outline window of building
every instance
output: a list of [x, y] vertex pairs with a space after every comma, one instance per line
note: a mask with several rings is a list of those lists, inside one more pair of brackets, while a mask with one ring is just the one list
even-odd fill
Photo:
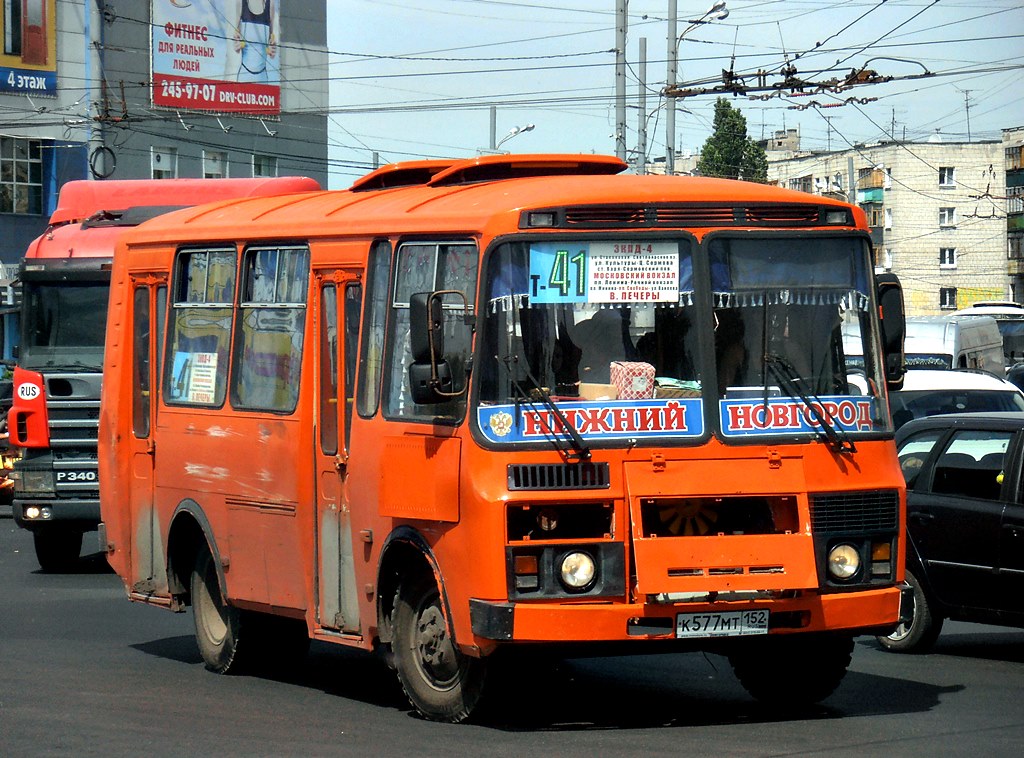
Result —
[[152, 174], [152, 179], [165, 179], [177, 177], [177, 149], [165, 147], [153, 147], [151, 152]]
[[4, 54], [21, 57], [22, 52], [22, 0], [5, 0], [3, 4]]
[[0, 137], [0, 213], [43, 214], [42, 141], [13, 137]]
[[1006, 187], [1007, 197], [1007, 214], [1012, 215], [1024, 213], [1024, 186]]
[[885, 174], [883, 178], [883, 183], [884, 189], [891, 189], [892, 185], [892, 168], [888, 166], [885, 170]]
[[168, 337], [167, 360], [164, 365], [164, 396], [167, 403], [214, 407], [222, 405], [225, 397], [236, 272], [236, 250], [229, 248], [186, 250], [179, 253], [175, 266], [174, 293]]
[[946, 310], [953, 310], [957, 308], [957, 287], [942, 287], [939, 292], [940, 296], [940, 308]]
[[278, 174], [277, 156], [254, 154], [253, 157], [252, 171], [253, 177], [276, 177]]
[[884, 229], [891, 229], [893, 224], [893, 213], [892, 208], [885, 207], [884, 212]]
[[884, 216], [882, 208], [878, 206], [868, 206], [866, 209], [869, 221], [869, 226], [875, 228], [882, 226]]
[[1024, 232], [1008, 232], [1008, 258], [1018, 260], [1024, 258]]
[[955, 167], [939, 167], [939, 187], [951, 187], [955, 186]]
[[951, 247], [942, 247], [939, 251], [939, 262], [940, 268], [956, 268], [957, 265], [955, 248]]
[[1024, 163], [1022, 163], [1022, 146], [1017, 146], [1010, 147], [1005, 149], [1005, 167], [1007, 171], [1017, 170], [1023, 168], [1024, 168]]
[[309, 270], [309, 249], [303, 246], [273, 246], [247, 249], [243, 261], [237, 332], [232, 371], [231, 403], [234, 408], [290, 413], [295, 409], [299, 390]]
[[893, 252], [891, 248], [884, 248], [880, 262], [882, 267], [888, 271], [892, 269], [893, 265]]
[[228, 176], [228, 168], [227, 153], [218, 151], [203, 151], [203, 174], [204, 178], [224, 178]]
[[956, 225], [956, 209], [953, 207], [943, 207], [939, 209], [939, 227], [952, 227]]

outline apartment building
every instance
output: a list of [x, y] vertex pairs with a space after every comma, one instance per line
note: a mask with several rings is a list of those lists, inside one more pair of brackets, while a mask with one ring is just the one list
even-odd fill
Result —
[[835, 195], [856, 203], [867, 212], [877, 268], [897, 274], [903, 283], [908, 315], [928, 315], [961, 308], [981, 300], [1021, 299], [1024, 295], [1007, 261], [1007, 181], [1004, 141], [951, 142], [935, 137], [926, 142], [908, 143], [886, 142], [830, 152], [801, 152], [788, 132], [782, 142], [790, 149], [774, 150], [768, 141], [769, 179], [782, 186], [811, 193]]

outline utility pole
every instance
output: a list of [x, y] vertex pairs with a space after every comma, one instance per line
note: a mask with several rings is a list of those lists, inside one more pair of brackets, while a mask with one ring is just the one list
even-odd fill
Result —
[[[676, 84], [678, 63], [677, 28], [677, 0], [668, 0], [667, 62], [667, 75], [666, 89], [674, 88]], [[665, 137], [666, 150], [665, 155], [665, 175], [674, 175], [675, 153], [675, 134], [676, 98], [670, 96], [666, 114]]]
[[647, 112], [646, 97], [647, 75], [646, 71], [647, 57], [647, 37], [641, 37], [639, 41], [639, 66], [638, 71], [639, 75], [638, 116], [638, 139], [636, 169], [637, 173], [642, 175], [647, 173], [646, 168], [647, 134], [646, 128]]
[[87, 129], [87, 133], [90, 173], [89, 178], [106, 178], [114, 168], [107, 166], [107, 156], [109, 152], [105, 147], [104, 120], [106, 107], [104, 81], [103, 58], [103, 13], [99, 3], [89, 2], [85, 13], [86, 71], [86, 85], [88, 89], [88, 108], [92, 116]]
[[625, 77], [626, 73], [625, 58], [625, 51], [627, 32], [627, 23], [626, 0], [616, 0], [616, 55], [615, 80], [616, 120], [615, 133], [616, 155], [625, 162], [626, 156], [626, 96]]
[[971, 141], [970, 110], [970, 106], [969, 95], [972, 90], [964, 90], [966, 118], [967, 132], [968, 143]]

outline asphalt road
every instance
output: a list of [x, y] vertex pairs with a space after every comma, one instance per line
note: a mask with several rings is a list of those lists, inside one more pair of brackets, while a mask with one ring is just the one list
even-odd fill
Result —
[[334, 755], [499, 756], [847, 756], [1019, 756], [1024, 754], [1024, 631], [951, 623], [930, 656], [901, 656], [882, 652], [873, 640], [863, 639], [856, 646], [852, 668], [840, 689], [820, 706], [795, 716], [752, 701], [740, 687], [724, 658], [692, 654], [566, 661], [541, 677], [527, 677], [504, 697], [497, 712], [480, 724], [444, 725], [420, 720], [406, 705], [392, 673], [372, 656], [315, 643], [305, 666], [288, 679], [214, 675], [204, 670], [193, 641], [191, 616], [132, 604], [98, 553], [85, 557], [75, 574], [47, 575], [38, 572], [29, 535], [0, 515], [0, 756], [330, 756]]

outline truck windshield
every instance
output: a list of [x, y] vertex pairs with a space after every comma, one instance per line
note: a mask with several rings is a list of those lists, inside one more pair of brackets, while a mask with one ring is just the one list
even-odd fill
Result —
[[108, 283], [85, 283], [63, 282], [52, 284], [24, 281], [23, 338], [19, 356], [19, 364], [28, 369], [57, 368], [81, 368], [101, 370], [102, 364], [109, 287]]
[[[683, 240], [516, 242], [498, 246], [489, 259], [481, 311], [476, 417], [480, 434], [491, 443], [564, 441], [565, 430], [541, 400], [547, 394], [588, 444], [694, 439], [712, 430], [724, 439], [780, 435], [811, 436], [846, 445], [851, 435], [891, 428], [884, 399], [870, 287], [870, 264], [866, 244], [857, 238], [719, 236], [699, 248]], [[844, 334], [857, 333], [859, 366], [848, 370], [844, 352]]]

